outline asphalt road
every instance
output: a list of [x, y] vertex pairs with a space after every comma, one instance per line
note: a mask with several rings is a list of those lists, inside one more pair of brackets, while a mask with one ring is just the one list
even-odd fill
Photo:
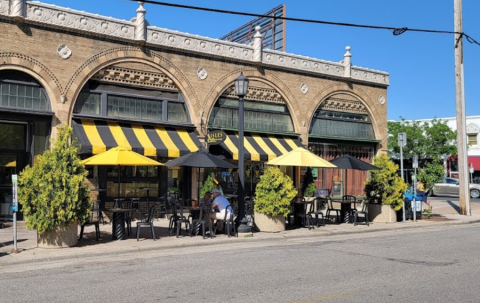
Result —
[[480, 260], [477, 256], [480, 246], [480, 224], [434, 227], [427, 229], [416, 229], [303, 239], [283, 242], [245, 243], [206, 246], [194, 248], [163, 249], [120, 256], [108, 255], [101, 257], [44, 262], [0, 268], [1, 302], [210, 302], [370, 302], [479, 302]]

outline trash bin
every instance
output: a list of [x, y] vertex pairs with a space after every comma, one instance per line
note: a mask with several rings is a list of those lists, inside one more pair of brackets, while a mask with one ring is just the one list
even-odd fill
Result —
[[[414, 195], [410, 193], [406, 193], [404, 196], [405, 214], [405, 220], [413, 220], [414, 218], [413, 211], [413, 199]], [[418, 220], [422, 218], [421, 206], [423, 199], [423, 197], [417, 195], [415, 201], [416, 199], [416, 219]], [[403, 209], [401, 209], [397, 211], [397, 222], [399, 222], [403, 221]]]

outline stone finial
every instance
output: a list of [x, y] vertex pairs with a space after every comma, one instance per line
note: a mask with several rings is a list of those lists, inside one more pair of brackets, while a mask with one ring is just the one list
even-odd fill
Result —
[[26, 0], [14, 0], [11, 8], [11, 16], [18, 18], [25, 18], [25, 6]]
[[262, 60], [262, 35], [260, 32], [261, 28], [260, 26], [256, 26], [255, 29], [256, 32], [253, 39], [253, 61], [256, 62], [261, 62]]
[[136, 11], [137, 14], [135, 22], [135, 40], [139, 40], [144, 41], [146, 40], [146, 22], [145, 17], [146, 13], [146, 9], [143, 7], [144, 3], [143, 1], [138, 1], [139, 6], [137, 10]]
[[351, 76], [351, 59], [352, 55], [350, 52], [350, 46], [348, 46], [345, 48], [346, 52], [344, 55], [343, 66], [344, 64], [344, 76], [350, 78]]

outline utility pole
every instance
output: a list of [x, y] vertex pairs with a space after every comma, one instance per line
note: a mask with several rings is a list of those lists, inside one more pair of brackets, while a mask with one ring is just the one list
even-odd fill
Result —
[[462, 0], [454, 0], [454, 16], [455, 46], [455, 77], [456, 99], [456, 113], [457, 133], [458, 155], [459, 186], [460, 190], [459, 201], [461, 214], [466, 215], [471, 215], [470, 210], [468, 172], [467, 156], [466, 137], [466, 126], [464, 90], [463, 55], [463, 37], [462, 14]]

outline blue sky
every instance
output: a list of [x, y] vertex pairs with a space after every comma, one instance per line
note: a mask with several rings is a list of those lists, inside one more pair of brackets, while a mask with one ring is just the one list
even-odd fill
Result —
[[[351, 47], [353, 65], [389, 72], [390, 76], [390, 86], [388, 90], [388, 119], [397, 120], [401, 116], [409, 120], [448, 117], [456, 117], [454, 58], [454, 37], [450, 34], [408, 32], [396, 37], [389, 30], [377, 30], [287, 21], [286, 30], [286, 52], [332, 61], [341, 61], [347, 45]], [[454, 31], [454, 0], [282, 0], [278, 1], [264, 0], [227, 1], [223, 0], [162, 0], [165, 2], [196, 6], [261, 14], [281, 4], [285, 4], [287, 17], [382, 26], [450, 31]], [[146, 4], [147, 19], [151, 25], [214, 38], [220, 37], [250, 21], [253, 17], [231, 15]], [[43, 2], [127, 20], [135, 16], [138, 5], [135, 1], [121, 0], [41, 0]], [[464, 60], [466, 115], [480, 115], [479, 97], [480, 93], [480, 45], [469, 43], [464, 39]], [[463, 31], [480, 43], [480, 25], [477, 21], [480, 4], [479, 0], [463, 0]]]

